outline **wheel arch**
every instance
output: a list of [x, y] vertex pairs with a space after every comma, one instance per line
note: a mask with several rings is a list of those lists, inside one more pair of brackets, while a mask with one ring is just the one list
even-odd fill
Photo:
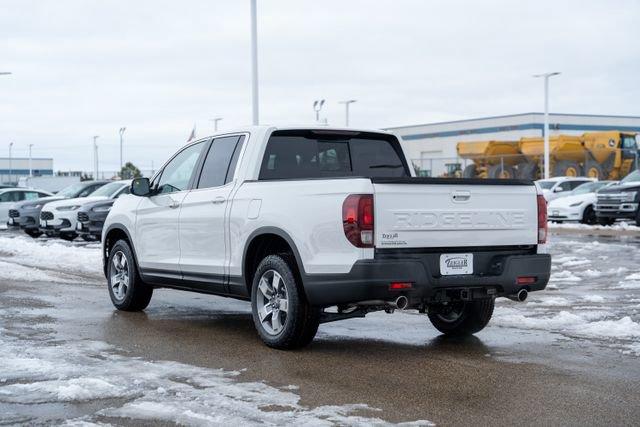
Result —
[[293, 270], [304, 289], [304, 266], [298, 249], [294, 241], [288, 233], [277, 227], [262, 227], [253, 231], [247, 239], [244, 249], [242, 259], [242, 273], [248, 294], [251, 295], [251, 288], [255, 269], [260, 261], [265, 255], [278, 253], [284, 251], [292, 253], [296, 263]]
[[107, 262], [109, 255], [109, 250], [117, 240], [126, 240], [133, 254], [136, 267], [138, 266], [137, 256], [130, 233], [128, 231], [124, 225], [119, 223], [112, 223], [104, 233], [104, 239], [102, 247], [103, 269], [105, 276], [107, 275]]

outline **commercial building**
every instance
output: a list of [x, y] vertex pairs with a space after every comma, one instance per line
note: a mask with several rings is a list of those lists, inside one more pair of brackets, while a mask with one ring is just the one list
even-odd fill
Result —
[[[10, 183], [14, 184], [17, 183], [20, 177], [28, 177], [30, 171], [29, 158], [19, 157], [12, 157], [11, 159], [7, 157], [2, 157], [0, 160], [0, 183], [6, 184]], [[53, 158], [31, 158], [31, 169], [33, 176], [49, 176], [53, 175]]]
[[[544, 113], [525, 113], [519, 114], [416, 125], [395, 127], [386, 129], [402, 138], [404, 148], [414, 164], [423, 176], [440, 176], [448, 172], [463, 169], [467, 162], [457, 156], [456, 145], [460, 141], [518, 140], [522, 137], [543, 137], [544, 123]], [[579, 135], [588, 132], [615, 130], [640, 133], [640, 116], [621, 116], [574, 114], [549, 114], [550, 135], [559, 134]]]

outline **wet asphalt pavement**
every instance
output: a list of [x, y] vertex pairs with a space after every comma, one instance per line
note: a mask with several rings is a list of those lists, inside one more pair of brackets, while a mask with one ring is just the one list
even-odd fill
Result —
[[[637, 425], [640, 421], [640, 357], [626, 353], [607, 341], [574, 337], [541, 329], [519, 328], [500, 322], [467, 339], [447, 339], [438, 335], [424, 316], [408, 313], [390, 315], [377, 313], [366, 318], [322, 325], [315, 341], [306, 349], [290, 352], [269, 349], [260, 342], [254, 330], [247, 303], [216, 297], [165, 290], [157, 290], [149, 307], [144, 313], [127, 313], [115, 311], [109, 300], [104, 279], [96, 276], [70, 284], [38, 281], [0, 280], [0, 306], [3, 310], [0, 331], [16, 340], [35, 341], [47, 338], [48, 346], [59, 346], [63, 352], [66, 342], [93, 340], [109, 344], [126, 357], [154, 361], [174, 361], [199, 367], [241, 372], [233, 381], [262, 382], [279, 389], [289, 387], [300, 396], [300, 404], [307, 408], [325, 405], [365, 404], [381, 411], [363, 410], [355, 412], [393, 422], [428, 420], [439, 425]], [[124, 404], [117, 398], [65, 402], [15, 403], [3, 401], [0, 389], [0, 424], [14, 422], [45, 423], [89, 415], [91, 421], [120, 425], [157, 425], [157, 421], [95, 414], [101, 409]], [[571, 301], [572, 290], [563, 288], [564, 275], [549, 291], [554, 297]], [[534, 306], [527, 311], [534, 317], [548, 315]], [[638, 243], [633, 240], [619, 243], [637, 250]], [[522, 305], [507, 303], [507, 310], [518, 310]], [[120, 379], [124, 383], [130, 380], [125, 373]], [[558, 247], [564, 256], [567, 248]], [[13, 415], [3, 419], [2, 412]]]

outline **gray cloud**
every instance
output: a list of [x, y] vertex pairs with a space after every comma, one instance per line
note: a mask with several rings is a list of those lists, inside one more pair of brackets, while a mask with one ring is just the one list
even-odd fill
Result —
[[[329, 1], [259, 0], [261, 122], [268, 123], [308, 122], [313, 119], [312, 100], [326, 97], [325, 113], [330, 123], [343, 124], [343, 108], [337, 101], [349, 98], [359, 99], [352, 107], [352, 126], [380, 127], [499, 114], [542, 110], [542, 82], [532, 79], [530, 74], [550, 70], [563, 71], [552, 83], [552, 110], [562, 112], [639, 115], [640, 2], [558, 1], [518, 2], [500, 1]], [[156, 167], [184, 141], [196, 122], [199, 136], [212, 131], [211, 117], [223, 116], [222, 128], [241, 126], [250, 122], [248, 1], [184, 1], [180, 2], [67, 0], [4, 2], [0, 22], [0, 69], [12, 71], [15, 75], [0, 77], [0, 150], [14, 140], [16, 155], [26, 154], [28, 144], [34, 143], [34, 155], [54, 157], [56, 169], [91, 169], [91, 135], [100, 134], [101, 169], [117, 169], [117, 129], [127, 125], [125, 156], [143, 168]]]

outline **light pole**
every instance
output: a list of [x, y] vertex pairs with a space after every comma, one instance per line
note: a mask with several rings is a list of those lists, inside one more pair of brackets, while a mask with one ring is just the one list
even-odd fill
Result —
[[13, 183], [12, 182], [12, 148], [14, 144], [12, 141], [9, 145], [9, 184]]
[[94, 180], [98, 180], [98, 150], [97, 139], [100, 137], [96, 135], [94, 137], [93, 135], [93, 140], [94, 160]]
[[259, 125], [259, 103], [258, 80], [258, 64], [257, 41], [257, 9], [256, 0], [250, 0], [251, 14], [251, 58], [252, 94], [252, 121], [253, 125]]
[[123, 135], [126, 130], [126, 127], [122, 127], [119, 129], [120, 143], [120, 172], [119, 174], [121, 178], [122, 178], [123, 158]]
[[214, 132], [217, 132], [218, 130], [218, 122], [224, 119], [221, 117], [215, 117], [217, 118], [210, 119], [214, 124]]
[[315, 100], [313, 104], [313, 108], [315, 112], [316, 122], [319, 122], [320, 119], [319, 118], [320, 112], [325, 102], [325, 100], [323, 99], [321, 100]]
[[30, 178], [33, 177], [32, 168], [32, 148], [34, 144], [29, 144], [29, 176]]
[[550, 150], [549, 143], [549, 111], [548, 98], [549, 78], [560, 74], [560, 72], [548, 72], [550, 73], [537, 74], [532, 77], [537, 78], [544, 78], [544, 92], [545, 90], [544, 99], [544, 151], [544, 179], [549, 179], [550, 175], [550, 164], [549, 154]]
[[338, 103], [346, 105], [345, 106], [345, 124], [347, 128], [349, 125], [349, 105], [352, 103], [354, 103], [358, 101], [354, 99], [350, 99], [352, 100], [341, 101]]

